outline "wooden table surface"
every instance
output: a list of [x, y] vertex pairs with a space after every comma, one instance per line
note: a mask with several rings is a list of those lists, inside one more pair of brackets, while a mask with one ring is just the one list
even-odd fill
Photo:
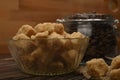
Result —
[[86, 80], [83, 76], [79, 74], [74, 72], [69, 74], [62, 75], [58, 76], [51, 76], [53, 77], [47, 76], [35, 76], [26, 74], [20, 71], [17, 66], [15, 62], [11, 56], [9, 55], [0, 55], [0, 80]]

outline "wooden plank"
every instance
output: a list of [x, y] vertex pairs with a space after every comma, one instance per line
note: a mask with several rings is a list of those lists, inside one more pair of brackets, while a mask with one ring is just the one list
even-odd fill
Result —
[[[19, 5], [20, 3], [20, 9], [25, 10], [32, 10], [45, 11], [60, 12], [61, 12], [61, 13], [65, 11], [66, 13], [66, 11], [68, 12], [72, 11], [70, 12], [76, 12], [80, 11], [85, 12], [97, 11], [102, 12], [106, 11], [106, 7], [107, 7], [104, 1], [105, 0], [41, 0], [43, 1], [37, 0], [32, 1], [34, 0], [20, 0]], [[30, 4], [31, 3], [33, 4]]]
[[4, 11], [17, 10], [19, 9], [19, 0], [0, 0], [0, 11]]
[[36, 10], [45, 11], [43, 10], [52, 11], [72, 11], [70, 10], [74, 7], [72, 6], [74, 2], [73, 0], [33, 0], [35, 1], [31, 0], [21, 0], [19, 1], [20, 7], [20, 9]]
[[10, 12], [13, 10], [18, 10], [19, 8], [19, 0], [0, 0], [0, 21], [10, 20]]
[[14, 11], [11, 13], [12, 19], [12, 20], [25, 21], [33, 21], [38, 23], [41, 22], [55, 22], [57, 18], [61, 18], [65, 16], [73, 14], [72, 12], [60, 12], [62, 13], [58, 12], [54, 12], [50, 11], [49, 13], [49, 11], [45, 11], [41, 12], [42, 11], [36, 11], [24, 10], [20, 10], [18, 11]]
[[4, 11], [0, 10], [0, 21], [3, 21], [10, 20], [10, 11]]
[[11, 55], [9, 54], [0, 54], [1, 56], [0, 57], [0, 61], [2, 59], [11, 57]]

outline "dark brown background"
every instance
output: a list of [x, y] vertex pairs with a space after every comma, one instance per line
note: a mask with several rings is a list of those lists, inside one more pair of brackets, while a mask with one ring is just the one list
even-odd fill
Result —
[[[59, 18], [63, 17], [67, 15], [72, 15], [70, 14], [77, 13], [90, 12], [95, 11], [101, 13], [107, 13], [111, 14], [120, 20], [120, 13], [119, 9], [120, 5], [120, 1], [118, 0], [113, 0], [113, 4], [112, 1], [110, 6], [109, 4], [110, 0], [0, 0], [0, 54], [10, 53], [9, 52], [7, 47], [7, 43], [9, 39], [13, 36], [21, 25], [25, 24], [29, 24], [33, 26], [38, 23], [43, 22], [55, 22], [56, 19]], [[117, 4], [117, 9], [116, 7]], [[110, 9], [111, 8], [113, 9]]]

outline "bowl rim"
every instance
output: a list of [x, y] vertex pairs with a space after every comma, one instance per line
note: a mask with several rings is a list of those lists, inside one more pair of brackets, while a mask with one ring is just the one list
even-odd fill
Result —
[[40, 38], [30, 39], [32, 38], [28, 39], [20, 39], [16, 40], [11, 38], [11, 39], [8, 40], [11, 41], [12, 39], [12, 41], [25, 40], [33, 40], [46, 39], [50, 40], [59, 39], [86, 39], [84, 38], [88, 39], [87, 38], [89, 39], [89, 36], [83, 36], [85, 37], [77, 38]]

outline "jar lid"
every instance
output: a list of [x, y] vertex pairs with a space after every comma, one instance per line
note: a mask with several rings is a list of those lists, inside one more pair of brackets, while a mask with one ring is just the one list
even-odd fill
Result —
[[119, 20], [114, 18], [112, 15], [107, 14], [103, 14], [89, 13], [84, 13], [82, 14], [79, 13], [69, 16], [66, 17], [61, 19], [57, 19], [58, 22], [106, 22], [119, 23]]

